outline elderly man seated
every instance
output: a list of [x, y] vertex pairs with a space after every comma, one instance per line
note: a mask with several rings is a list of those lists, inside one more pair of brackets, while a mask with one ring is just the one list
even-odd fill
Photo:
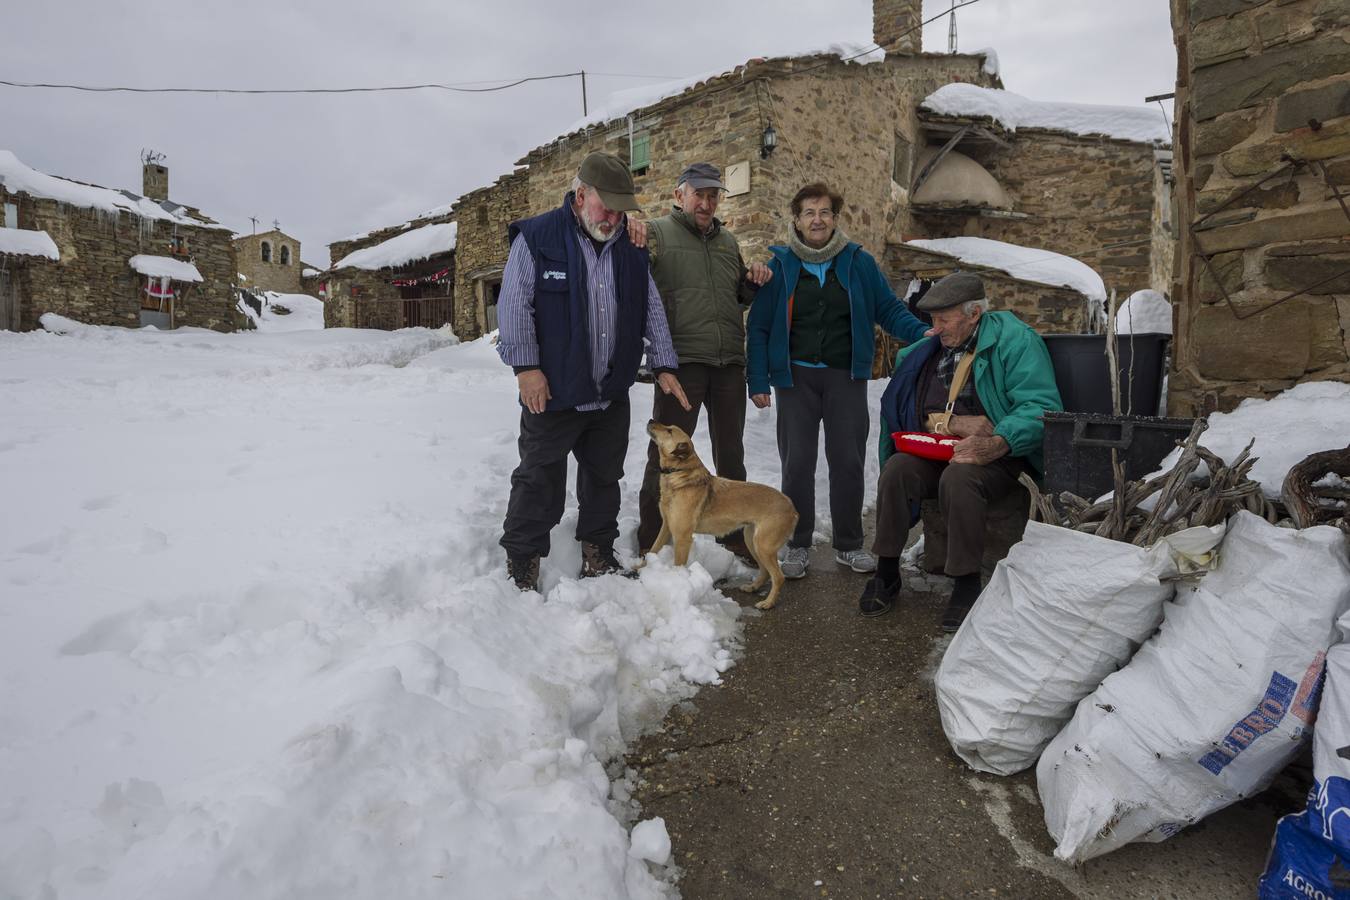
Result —
[[[939, 280], [916, 305], [931, 314], [933, 326], [923, 339], [898, 352], [895, 372], [881, 402], [882, 445], [873, 552], [878, 558], [877, 574], [866, 584], [858, 605], [864, 616], [878, 616], [891, 610], [901, 586], [899, 560], [922, 500], [936, 498], [948, 525], [948, 545], [944, 571], [956, 581], [941, 623], [944, 631], [956, 631], [980, 594], [986, 508], [1019, 487], [1018, 478], [1022, 471], [1040, 475], [1044, 412], [1063, 409], [1049, 354], [1042, 337], [1009, 311], [990, 312], [981, 279], [975, 274], [956, 273]], [[958, 437], [950, 463], [895, 451], [891, 434], [897, 431], [934, 432]]]

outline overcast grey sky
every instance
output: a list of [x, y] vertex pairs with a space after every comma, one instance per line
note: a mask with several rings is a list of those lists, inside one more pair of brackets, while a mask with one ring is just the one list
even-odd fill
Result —
[[[9, 0], [0, 33], [0, 79], [148, 87], [340, 87], [430, 82], [459, 83], [578, 71], [678, 77], [838, 41], [871, 44], [871, 0], [818, 0], [813, 4], [763, 0], [686, 0], [676, 3], [414, 0], [135, 0]], [[246, 233], [251, 215], [301, 238], [305, 261], [324, 266], [329, 240], [400, 221], [493, 181], [530, 149], [556, 136], [582, 115], [578, 80], [562, 78], [483, 95], [439, 92], [290, 96], [94, 94], [0, 86], [0, 146], [43, 172], [140, 191], [140, 150], [146, 146], [167, 154], [172, 197]], [[960, 49], [996, 48], [1007, 89], [1036, 99], [1132, 105], [1175, 86], [1175, 59], [1166, 0], [981, 0], [957, 13]], [[653, 79], [591, 75], [587, 81], [593, 107], [613, 91], [651, 84]], [[925, 49], [947, 50], [946, 16], [924, 29]], [[926, 0], [925, 18], [950, 7], [950, 0]]]

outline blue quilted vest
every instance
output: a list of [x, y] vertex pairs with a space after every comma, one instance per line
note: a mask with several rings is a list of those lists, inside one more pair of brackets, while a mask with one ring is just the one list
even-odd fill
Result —
[[624, 398], [635, 381], [643, 354], [647, 312], [649, 265], [648, 250], [635, 247], [625, 233], [613, 242], [608, 253], [614, 267], [617, 314], [617, 326], [610, 368], [598, 388], [592, 378], [586, 261], [578, 242], [578, 222], [572, 210], [574, 195], [569, 191], [559, 209], [510, 224], [507, 241], [512, 244], [517, 234], [522, 236], [534, 259], [534, 319], [541, 369], [548, 380], [551, 396], [545, 408], [550, 411], [570, 409], [600, 400], [611, 401]]

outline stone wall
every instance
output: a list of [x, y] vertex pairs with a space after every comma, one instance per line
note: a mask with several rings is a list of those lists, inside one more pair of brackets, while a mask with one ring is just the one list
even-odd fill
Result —
[[1350, 184], [1350, 8], [1341, 0], [1172, 0], [1172, 17], [1178, 52], [1176, 187], [1180, 236], [1173, 292], [1177, 320], [1169, 409], [1176, 415], [1231, 409], [1245, 397], [1267, 397], [1304, 380], [1350, 379], [1350, 219], [1337, 201], [1332, 184]]
[[[265, 233], [239, 237], [234, 240], [238, 268], [238, 272], [247, 278], [246, 286], [255, 289], [288, 293], [301, 293], [301, 278], [300, 241], [275, 229]], [[262, 245], [265, 241], [269, 245], [271, 259], [265, 263], [262, 254]], [[282, 246], [288, 249], [288, 263], [282, 263]]]
[[502, 177], [495, 185], [470, 192], [455, 203], [454, 212], [460, 224], [457, 235], [455, 293], [456, 301], [454, 330], [462, 340], [478, 338], [490, 328], [486, 308], [491, 299], [493, 285], [499, 283], [509, 248], [507, 237], [509, 224], [527, 214], [528, 179], [524, 171]]
[[[243, 317], [235, 307], [236, 265], [230, 230], [216, 227], [196, 227], [78, 207], [21, 193], [11, 196], [0, 187], [0, 203], [17, 200], [20, 228], [47, 231], [59, 249], [60, 262], [34, 261], [24, 267], [18, 281], [21, 330], [37, 329], [41, 315], [50, 311], [88, 324], [139, 327], [141, 302], [147, 279], [130, 268], [129, 259], [136, 254], [171, 256], [192, 262], [203, 278], [203, 283], [183, 286], [174, 306], [174, 324], [232, 332], [243, 325]], [[174, 255], [170, 240], [175, 234], [186, 239], [186, 255]]]
[[966, 216], [915, 216], [914, 236], [933, 237], [977, 236], [1060, 253], [1085, 262], [1102, 276], [1108, 291], [1114, 289], [1122, 300], [1134, 291], [1150, 287], [1153, 269], [1152, 246], [1155, 171], [1154, 148], [1146, 144], [1042, 130], [1022, 129], [1006, 135], [1008, 150], [988, 150], [975, 156], [998, 181], [1012, 200], [1012, 211], [1028, 215], [1019, 219]]
[[[785, 241], [790, 222], [789, 200], [803, 184], [824, 179], [846, 195], [841, 227], [880, 259], [888, 237], [899, 237], [907, 199], [905, 188], [892, 182], [897, 146], [907, 160], [917, 135], [915, 107], [928, 94], [952, 80], [997, 85], [997, 79], [983, 72], [983, 57], [936, 54], [889, 57], [885, 62], [866, 65], [845, 63], [832, 56], [757, 61], [632, 114], [632, 135], [650, 140], [650, 166], [634, 175], [643, 218], [669, 213], [676, 177], [691, 163], [710, 160], [725, 172], [737, 164], [748, 169], [749, 191], [723, 199], [717, 214], [738, 237], [747, 260], [767, 260], [767, 246]], [[628, 119], [565, 136], [532, 152], [519, 162], [528, 168], [463, 197], [457, 205], [460, 256], [456, 328], [461, 337], [475, 337], [483, 324], [481, 300], [470, 287], [475, 278], [506, 262], [505, 225], [514, 218], [542, 213], [559, 205], [585, 155], [598, 149], [631, 159]], [[761, 135], [770, 123], [779, 137], [777, 150], [766, 159], [761, 156]]]
[[1076, 334], [1090, 331], [1092, 303], [1085, 295], [1069, 288], [1049, 286], [1016, 279], [1000, 271], [963, 263], [949, 256], [906, 245], [892, 244], [887, 248], [884, 271], [902, 295], [912, 279], [936, 280], [958, 270], [977, 272], [984, 281], [992, 309], [1011, 311], [1042, 334]]
[[1174, 180], [1171, 151], [1154, 151], [1157, 162], [1154, 169], [1153, 206], [1151, 219], [1150, 270], [1149, 288], [1167, 296], [1171, 290], [1177, 237], [1176, 220], [1176, 206], [1174, 198]]

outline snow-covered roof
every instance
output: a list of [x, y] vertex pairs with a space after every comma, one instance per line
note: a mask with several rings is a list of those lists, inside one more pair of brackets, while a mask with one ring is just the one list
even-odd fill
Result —
[[199, 227], [226, 228], [191, 216], [185, 206], [169, 201], [157, 201], [125, 191], [86, 184], [39, 172], [19, 160], [10, 150], [0, 150], [0, 182], [9, 192], [23, 192], [35, 197], [50, 199], [77, 207], [98, 209], [110, 212], [126, 212], [143, 218]]
[[[575, 121], [563, 131], [564, 135], [624, 117], [636, 110], [654, 105], [662, 100], [678, 95], [708, 80], [733, 73], [745, 63], [714, 69], [695, 75], [611, 93], [607, 100], [584, 117]], [[861, 65], [883, 61], [885, 57], [884, 51], [873, 45], [862, 45], [845, 42], [839, 42], [825, 46], [772, 55], [774, 59], [786, 59], [828, 55], [835, 55], [841, 60]]]
[[47, 232], [39, 230], [23, 230], [12, 228], [0, 228], [0, 255], [37, 256], [59, 261], [59, 252], [54, 242]]
[[167, 277], [176, 281], [201, 283], [203, 279], [196, 267], [190, 263], [169, 257], [150, 255], [135, 255], [129, 259], [129, 266], [138, 273], [155, 277]]
[[321, 271], [311, 267], [306, 267], [302, 269], [301, 277], [306, 278], [313, 277], [322, 274]]
[[1099, 274], [1082, 262], [1062, 254], [979, 237], [957, 237], [953, 238], [909, 241], [905, 245], [950, 256], [966, 263], [1000, 270], [1017, 279], [1055, 286], [1071, 288], [1098, 302], [1104, 302], [1107, 296], [1104, 283]]
[[1148, 108], [1037, 101], [1000, 89], [986, 88], [966, 83], [952, 83], [939, 88], [922, 102], [921, 107], [941, 115], [965, 117], [988, 117], [1012, 132], [1020, 128], [1057, 130], [1082, 135], [1101, 135], [1111, 138], [1144, 143], [1171, 144], [1171, 126], [1161, 111]]
[[350, 267], [372, 270], [399, 266], [453, 250], [456, 244], [457, 222], [428, 225], [400, 234], [374, 246], [351, 252], [336, 263], [334, 269]]

